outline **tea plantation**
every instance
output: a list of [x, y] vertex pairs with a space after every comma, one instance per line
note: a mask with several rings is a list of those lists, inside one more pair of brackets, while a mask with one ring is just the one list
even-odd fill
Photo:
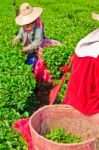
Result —
[[38, 6], [43, 7], [44, 11], [41, 17], [45, 26], [46, 37], [50, 39], [56, 39], [62, 42], [63, 46], [59, 47], [45, 48], [43, 52], [45, 61], [47, 66], [51, 72], [52, 76], [55, 80], [59, 80], [61, 75], [59, 71], [59, 67], [67, 64], [70, 57], [73, 53], [76, 45], [78, 41], [90, 32], [99, 27], [99, 22], [95, 21], [91, 19], [91, 12], [99, 12], [99, 0], [34, 0], [36, 1], [30, 0], [5, 0], [0, 2], [0, 150], [27, 150], [27, 146], [22, 138], [19, 133], [15, 132], [12, 126], [14, 122], [20, 118], [27, 117], [37, 108], [38, 102], [36, 98], [35, 91], [36, 82], [34, 77], [32, 73], [32, 67], [25, 65], [26, 55], [21, 52], [22, 45], [21, 44], [15, 47], [12, 46], [12, 40], [18, 31], [19, 27], [16, 25], [14, 20], [16, 16], [16, 12], [18, 9], [21, 3], [25, 2], [29, 2], [33, 6]]

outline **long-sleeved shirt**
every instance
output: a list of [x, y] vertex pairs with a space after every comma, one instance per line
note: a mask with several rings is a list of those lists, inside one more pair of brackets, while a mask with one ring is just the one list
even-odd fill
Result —
[[16, 35], [16, 39], [21, 40], [22, 40], [23, 44], [25, 45], [27, 41], [28, 39], [30, 44], [27, 45], [29, 50], [36, 49], [41, 45], [44, 37], [43, 38], [44, 32], [44, 27], [41, 28], [37, 26], [39, 25], [36, 24], [35, 25], [31, 31], [32, 32], [26, 32], [24, 31], [24, 27], [21, 27], [17, 36]]

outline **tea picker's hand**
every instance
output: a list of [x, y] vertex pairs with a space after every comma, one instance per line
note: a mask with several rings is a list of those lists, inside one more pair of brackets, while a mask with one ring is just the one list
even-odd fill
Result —
[[62, 46], [62, 43], [56, 40], [51, 40], [52, 46]]
[[25, 46], [22, 50], [22, 52], [26, 53], [30, 52], [29, 51], [28, 45], [26, 48]]
[[12, 40], [12, 45], [14, 46], [18, 44], [19, 40], [15, 38]]

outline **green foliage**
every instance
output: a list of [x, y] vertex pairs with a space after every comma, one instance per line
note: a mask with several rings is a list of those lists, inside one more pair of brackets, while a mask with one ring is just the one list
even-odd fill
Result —
[[[62, 42], [63, 46], [61, 47], [46, 48], [43, 52], [45, 61], [47, 66], [51, 72], [53, 78], [59, 80], [62, 73], [59, 72], [59, 67], [67, 64], [70, 57], [74, 52], [75, 47], [78, 41], [90, 32], [95, 29], [99, 26], [99, 22], [95, 21], [91, 19], [91, 12], [97, 12], [98, 8], [98, 0], [57, 0], [41, 0], [43, 1], [38, 0], [32, 1], [34, 0], [16, 0], [16, 6], [13, 6], [13, 0], [6, 0], [4, 1], [0, 1], [0, 150], [5, 150], [3, 149], [12, 150], [18, 150], [27, 149], [27, 148], [21, 136], [13, 130], [12, 125], [17, 119], [24, 117], [28, 117], [32, 112], [36, 110], [38, 103], [36, 99], [35, 94], [33, 91], [35, 88], [35, 81], [33, 76], [31, 72], [32, 71], [30, 66], [25, 65], [25, 61], [26, 57], [21, 51], [22, 45], [15, 47], [12, 46], [11, 42], [15, 34], [18, 32], [19, 28], [15, 23], [14, 20], [16, 16], [16, 10], [18, 10], [21, 3], [25, 2], [29, 2], [33, 6], [39, 6], [43, 7], [44, 11], [42, 17], [45, 27], [46, 33], [46, 37], [50, 39], [54, 39], [58, 40]], [[65, 92], [65, 85], [67, 85], [67, 80], [62, 89], [60, 97], [63, 99], [63, 95]], [[31, 95], [32, 92], [32, 97]]]
[[[94, 2], [94, 4], [92, 0], [69, 0], [57, 0], [59, 1], [54, 0], [52, 4], [52, 1], [51, 0], [49, 5], [45, 6], [45, 15], [42, 16], [43, 19], [45, 24], [46, 34], [48, 38], [56, 39], [62, 42], [63, 46], [61, 47], [46, 48], [44, 51], [44, 56], [47, 65], [52, 74], [53, 78], [59, 78], [61, 74], [59, 71], [59, 67], [67, 64], [70, 57], [74, 52], [77, 42], [82, 38], [95, 29], [99, 26], [99, 22], [92, 20], [91, 15], [91, 13], [96, 11], [98, 9], [97, 7], [98, 1], [96, 0]], [[44, 1], [43, 4], [44, 6]]]
[[44, 135], [44, 137], [50, 140], [54, 141], [58, 143], [69, 143], [67, 144], [72, 143], [78, 143], [82, 141], [80, 137], [67, 132], [63, 129], [55, 129], [53, 130], [52, 130]]
[[[0, 1], [0, 15], [1, 13], [0, 20], [0, 150], [15, 150], [23, 149], [27, 148], [27, 147], [24, 141], [18, 133], [14, 131], [12, 127], [13, 123], [19, 119], [20, 118], [29, 117], [29, 116], [32, 110], [33, 113], [33, 109], [32, 106], [30, 111], [29, 108], [30, 108], [29, 104], [30, 102], [30, 105], [34, 103], [32, 101], [36, 101], [35, 94], [34, 95], [33, 91], [35, 88], [35, 79], [32, 73], [32, 67], [25, 64], [26, 57], [21, 51], [22, 46], [21, 45], [14, 47], [13, 47], [11, 42], [15, 35], [17, 30], [17, 28], [14, 21], [15, 17], [15, 11], [13, 6], [12, 5], [12, 1], [8, 0], [4, 0], [6, 2]], [[31, 103], [29, 97], [33, 94]]]

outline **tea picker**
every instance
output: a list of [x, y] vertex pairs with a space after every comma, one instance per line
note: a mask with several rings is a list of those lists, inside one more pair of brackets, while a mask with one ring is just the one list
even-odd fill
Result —
[[23, 49], [22, 51], [28, 55], [27, 59], [27, 63], [31, 64], [34, 63], [30, 61], [34, 61], [33, 57], [36, 57], [36, 50], [40, 45], [42, 41], [43, 33], [43, 28], [42, 23], [39, 18], [39, 21], [38, 19], [40, 16], [43, 10], [42, 8], [33, 8], [27, 3], [25, 3], [20, 6], [20, 14], [16, 17], [15, 22], [16, 20], [16, 24], [20, 25], [21, 27], [18, 34], [13, 40], [13, 45], [15, 45], [20, 41], [22, 41], [24, 45]]
[[[17, 43], [20, 41], [22, 41], [24, 46], [22, 50], [23, 53], [27, 54], [27, 58], [26, 63], [33, 66], [33, 70], [35, 75], [38, 80], [43, 80], [47, 82], [50, 82], [51, 78], [51, 76], [45, 65], [45, 64], [42, 53], [44, 47], [55, 46], [60, 46], [62, 45], [59, 41], [50, 39], [46, 39], [45, 37], [44, 26], [40, 17], [43, 11], [43, 9], [39, 7], [33, 7], [29, 4], [27, 3], [23, 3], [20, 7], [20, 12], [18, 16], [17, 16], [15, 20], [16, 24], [20, 25], [21, 27], [18, 34], [13, 40], [13, 45], [19, 44]], [[42, 65], [42, 69], [41, 67]]]

